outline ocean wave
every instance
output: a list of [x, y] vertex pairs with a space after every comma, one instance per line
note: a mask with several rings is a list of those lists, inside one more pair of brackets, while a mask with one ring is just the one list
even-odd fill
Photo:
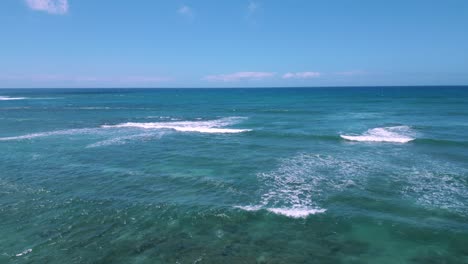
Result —
[[24, 140], [29, 139], [52, 136], [61, 135], [65, 135], [86, 134], [95, 133], [98, 131], [94, 128], [83, 128], [79, 129], [74, 129], [60, 130], [47, 132], [43, 132], [28, 134], [20, 136], [4, 137], [0, 138], [0, 142], [1, 141]]
[[413, 133], [410, 127], [406, 126], [395, 126], [391, 127], [382, 127], [370, 129], [365, 132], [361, 135], [340, 135], [341, 138], [352, 141], [371, 142], [385, 142], [402, 143], [406, 143], [411, 141], [415, 139], [412, 135]]
[[[238, 123], [245, 119], [241, 117], [227, 117], [221, 119], [206, 121], [189, 121], [167, 122], [139, 123], [126, 123], [114, 125], [106, 125], [96, 128], [87, 128], [69, 129], [35, 133], [18, 136], [5, 137], [1, 137], [0, 141], [24, 140], [44, 137], [65, 135], [86, 134], [101, 134], [105, 136], [109, 136], [109, 129], [127, 128], [127, 133], [129, 128], [139, 128], [147, 130], [152, 130], [171, 129], [182, 132], [216, 133], [239, 133], [249, 131], [252, 129], [244, 129], [224, 128], [224, 127]], [[88, 147], [92, 147], [116, 144], [120, 144], [125, 142], [134, 138], [149, 136], [157, 136], [161, 133], [151, 133], [132, 135], [118, 135], [116, 137], [88, 145]], [[115, 133], [119, 133], [119, 129], [113, 133], [115, 137]]]
[[262, 209], [262, 206], [258, 205], [250, 205], [246, 206], [234, 206], [234, 208], [243, 209], [241, 210], [250, 211], [257, 211]]
[[16, 100], [22, 100], [27, 99], [29, 98], [23, 97], [16, 97], [4, 96], [0, 96], [0, 101]]
[[279, 215], [283, 215], [292, 218], [305, 218], [309, 216], [309, 215], [313, 215], [326, 212], [326, 209], [318, 208], [305, 208], [307, 207], [301, 208], [263, 208], [260, 206], [235, 206], [235, 208], [241, 209], [247, 211], [253, 211], [266, 210], [269, 212]]
[[310, 215], [312, 215], [320, 213], [325, 213], [326, 209], [317, 208], [313, 209], [307, 208], [269, 208], [267, 210], [276, 214], [282, 215], [293, 218], [304, 218]]
[[18, 100], [49, 100], [62, 99], [64, 98], [54, 97], [38, 97], [34, 98], [28, 97], [18, 97], [4, 96], [0, 96], [0, 101]]
[[131, 122], [123, 123], [115, 125], [104, 125], [100, 127], [105, 128], [129, 128], [152, 129], [172, 129], [181, 132], [188, 132], [211, 133], [239, 133], [251, 131], [251, 129], [244, 129], [224, 128], [224, 127], [238, 123], [246, 118], [240, 117], [228, 117], [215, 120], [203, 121], [187, 121], [165, 122], [147, 122], [143, 123]]

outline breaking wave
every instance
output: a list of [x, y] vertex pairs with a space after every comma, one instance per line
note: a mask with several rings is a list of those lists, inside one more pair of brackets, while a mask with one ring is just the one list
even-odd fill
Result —
[[322, 213], [326, 212], [326, 209], [318, 208], [298, 208], [300, 207], [294, 208], [264, 208], [261, 206], [235, 206], [235, 208], [241, 209], [247, 211], [256, 211], [264, 209], [270, 212], [275, 214], [282, 215], [293, 218], [305, 218], [311, 215]]
[[327, 210], [326, 209], [322, 209], [318, 208], [319, 209], [295, 208], [270, 208], [266, 210], [278, 214], [293, 218], [304, 218], [308, 216], [309, 215], [311, 215], [319, 213], [323, 213]]
[[27, 99], [29, 98], [23, 97], [16, 97], [4, 96], [0, 96], [0, 101], [16, 100], [22, 100]]
[[61, 99], [63, 98], [53, 97], [42, 97], [44, 98], [38, 97], [34, 98], [28, 97], [18, 97], [4, 96], [0, 96], [0, 101], [20, 100], [50, 100], [57, 99]]
[[391, 127], [382, 127], [370, 129], [365, 132], [361, 135], [339, 135], [344, 139], [352, 141], [371, 142], [385, 142], [402, 143], [406, 143], [415, 139], [415, 138], [411, 136], [412, 132], [410, 127], [406, 126], [395, 126]]
[[102, 128], [130, 128], [153, 129], [171, 129], [182, 132], [188, 132], [211, 133], [240, 133], [244, 132], [251, 131], [251, 129], [244, 129], [224, 128], [227, 126], [235, 124], [246, 118], [238, 117], [229, 117], [215, 120], [205, 121], [187, 121], [165, 122], [151, 122], [141, 123], [131, 122], [123, 123], [115, 125], [103, 125]]
[[[88, 128], [70, 129], [45, 132], [33, 133], [19, 136], [1, 137], [0, 141], [24, 140], [52, 136], [86, 134], [101, 134], [106, 135], [109, 129], [127, 128], [139, 128], [147, 130], [151, 130], [172, 129], [177, 131], [186, 132], [213, 133], [239, 133], [249, 131], [252, 129], [242, 129], [226, 128], [224, 127], [238, 123], [245, 118], [239, 117], [228, 117], [215, 120], [205, 121], [188, 121], [166, 122], [138, 123], [126, 123], [114, 125], [104, 125], [98, 128]], [[87, 147], [94, 147], [104, 145], [120, 144], [133, 138], [149, 136], [154, 136], [153, 133], [140, 134], [133, 135], [119, 135], [116, 137], [89, 145]], [[160, 135], [160, 133], [156, 133], [156, 137]]]

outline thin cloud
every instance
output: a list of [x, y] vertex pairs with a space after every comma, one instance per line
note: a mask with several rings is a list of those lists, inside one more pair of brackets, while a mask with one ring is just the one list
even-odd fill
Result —
[[171, 80], [172, 79], [167, 77], [151, 76], [128, 76], [124, 77], [120, 77], [114, 78], [109, 79], [112, 81], [124, 83], [153, 83], [166, 82]]
[[34, 10], [46, 12], [52, 14], [65, 14], [67, 13], [69, 8], [68, 1], [69, 0], [26, 0], [26, 5], [27, 3], [28, 7]]
[[367, 74], [367, 72], [360, 70], [355, 70], [351, 71], [347, 71], [341, 72], [337, 72], [336, 75], [344, 76], [348, 76], [348, 77], [352, 76], [356, 76], [363, 75]]
[[184, 16], [189, 17], [193, 17], [193, 11], [190, 7], [186, 5], [182, 5], [177, 11], [178, 14]]
[[316, 78], [321, 76], [322, 74], [319, 72], [297, 72], [293, 73], [289, 72], [282, 76], [283, 79], [301, 79]]
[[269, 78], [275, 76], [275, 73], [271, 72], [238, 72], [234, 73], [228, 74], [213, 75], [205, 76], [202, 80], [211, 81], [232, 82], [246, 80], [261, 80], [267, 78]]
[[120, 76], [116, 77], [112, 76], [75, 76], [65, 75], [43, 74], [37, 75], [16, 75], [0, 76], [0, 80], [19, 81], [49, 82], [62, 82], [85, 83], [129, 83], [127, 84], [136, 83], [148, 83], [146, 84], [153, 83], [165, 82], [173, 79], [167, 77], [151, 76]]
[[248, 12], [249, 14], [253, 14], [260, 6], [257, 2], [251, 1], [250, 1], [247, 8], [248, 8]]

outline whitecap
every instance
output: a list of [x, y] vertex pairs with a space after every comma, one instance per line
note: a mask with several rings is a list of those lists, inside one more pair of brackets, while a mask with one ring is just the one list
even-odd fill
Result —
[[0, 96], [0, 101], [16, 100], [23, 100], [28, 98], [25, 97], [16, 97], [4, 96]]
[[18, 100], [27, 100], [25, 99], [34, 100], [50, 100], [61, 99], [63, 98], [53, 97], [46, 97], [38, 98], [40, 97], [35, 98], [25, 97], [18, 97], [4, 96], [0, 96], [0, 101]]
[[64, 99], [61, 97], [37, 97], [35, 98], [24, 98], [24, 99], [39, 100], [51, 100]]
[[[124, 128], [138, 128], [148, 130], [154, 129], [158, 130], [163, 129], [171, 129], [182, 132], [216, 133], [239, 133], [248, 131], [252, 131], [249, 129], [245, 129], [223, 128], [225, 127], [239, 122], [246, 118], [238, 117], [228, 117], [215, 120], [203, 121], [189, 121], [167, 122], [139, 123], [132, 123], [132, 122], [114, 125], [104, 125], [98, 128], [84, 128], [74, 129], [58, 130], [54, 131], [33, 133], [19, 136], [4, 137], [0, 137], [0, 141], [24, 140], [29, 139], [52, 136], [63, 135], [88, 134], [101, 134], [108, 135], [109, 129]], [[143, 136], [141, 135], [131, 135], [112, 138], [105, 141], [95, 143], [87, 146], [89, 147], [93, 147], [112, 144], [119, 144], [127, 140], [137, 137]], [[120, 133], [117, 129], [116, 133]]]
[[254, 211], [265, 210], [274, 214], [286, 216], [292, 218], [305, 218], [309, 216], [309, 215], [313, 215], [326, 212], [326, 209], [320, 208], [299, 207], [287, 208], [264, 208], [260, 205], [251, 205], [247, 206], [236, 206], [234, 207], [245, 211]]
[[181, 132], [188, 132], [211, 133], [240, 133], [244, 132], [251, 131], [251, 129], [244, 129], [224, 128], [227, 126], [235, 124], [246, 118], [238, 117], [228, 117], [215, 120], [199, 121], [187, 121], [165, 122], [146, 122], [144, 123], [130, 122], [113, 125], [104, 125], [100, 127], [105, 128], [129, 128], [152, 129], [170, 129], [175, 130]]
[[415, 139], [412, 135], [413, 133], [410, 127], [406, 126], [395, 126], [391, 127], [381, 127], [370, 129], [365, 132], [361, 135], [339, 135], [344, 139], [352, 141], [371, 142], [385, 142], [402, 143], [406, 143], [411, 141]]
[[241, 209], [247, 211], [257, 211], [262, 209], [262, 206], [258, 205], [249, 205], [247, 206], [233, 206], [236, 208]]
[[33, 251], [31, 250], [33, 249], [29, 249], [25, 250], [22, 252], [15, 255], [17, 257], [19, 257], [27, 254]]
[[307, 216], [325, 212], [326, 210], [327, 209], [317, 208], [268, 208], [267, 210], [273, 213], [293, 218], [306, 218]]

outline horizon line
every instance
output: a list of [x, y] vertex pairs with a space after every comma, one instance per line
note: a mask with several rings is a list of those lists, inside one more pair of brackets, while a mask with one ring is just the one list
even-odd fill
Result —
[[292, 89], [323, 88], [387, 88], [410, 87], [468, 87], [468, 84], [449, 84], [445, 85], [440, 85], [359, 85], [323, 86], [259, 86], [237, 87], [205, 87], [201, 86], [197, 87], [110, 87], [112, 86], [106, 87], [12, 87], [8, 88], [4, 87], [0, 87], [0, 90], [4, 90], [9, 89], [9, 90], [20, 89], [266, 89], [270, 88], [279, 89], [287, 89], [294, 88]]

